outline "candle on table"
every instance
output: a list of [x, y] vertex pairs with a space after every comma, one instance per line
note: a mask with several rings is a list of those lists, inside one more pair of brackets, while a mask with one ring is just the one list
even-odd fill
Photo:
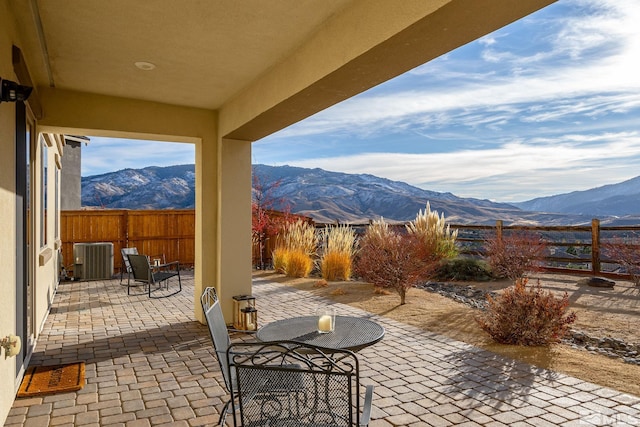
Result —
[[319, 317], [318, 324], [318, 330], [321, 332], [328, 332], [332, 331], [332, 317], [329, 315], [323, 315]]
[[317, 322], [317, 331], [320, 333], [326, 333], [333, 332], [335, 327], [335, 309], [330, 306], [323, 306], [316, 309]]

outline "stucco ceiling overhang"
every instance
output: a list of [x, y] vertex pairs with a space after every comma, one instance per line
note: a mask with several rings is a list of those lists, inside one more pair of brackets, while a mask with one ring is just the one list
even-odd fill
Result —
[[[33, 77], [40, 84], [53, 84], [56, 88], [216, 110], [228, 99], [292, 51], [333, 14], [337, 13], [352, 0], [294, 0], [288, 1], [188, 0], [184, 1], [166, 0], [13, 0], [12, 4], [28, 49], [23, 49]], [[152, 63], [157, 67], [151, 71], [144, 71], [133, 65], [140, 61]], [[50, 66], [50, 77], [46, 66]]]
[[[225, 135], [233, 138], [255, 140], [369, 88], [545, 6], [555, 0], [313, 0], [0, 0], [8, 2], [21, 35], [20, 46], [35, 85], [86, 93], [105, 95], [213, 110], [230, 110], [243, 121], [230, 124]], [[293, 72], [287, 76], [282, 69], [300, 67], [301, 53], [314, 43], [322, 50], [329, 40], [332, 46], [324, 54], [330, 66], [300, 84]], [[282, 94], [246, 114], [239, 114], [249, 102], [260, 103], [261, 84], [275, 74], [282, 77], [264, 92], [281, 90]], [[134, 65], [141, 61], [155, 64], [155, 69], [145, 72]], [[405, 15], [395, 22], [390, 15]]]

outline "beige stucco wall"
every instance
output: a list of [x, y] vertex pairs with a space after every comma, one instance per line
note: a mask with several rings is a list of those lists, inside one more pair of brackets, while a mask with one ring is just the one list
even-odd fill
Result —
[[[55, 210], [55, 199], [59, 194], [55, 187], [55, 177], [57, 166], [55, 161], [56, 155], [60, 156], [59, 146], [53, 141], [54, 136], [37, 135], [35, 150], [35, 162], [33, 166], [33, 180], [34, 186], [33, 191], [32, 204], [34, 215], [34, 238], [32, 250], [34, 251], [34, 314], [34, 332], [37, 337], [45, 321], [58, 284], [58, 247], [56, 243], [59, 239], [59, 232], [56, 236], [55, 223], [57, 214]], [[42, 182], [42, 175], [46, 170], [47, 193], [46, 226], [41, 222], [39, 213], [43, 211], [42, 201], [43, 201], [42, 193], [44, 189], [38, 184]], [[47, 151], [45, 168], [42, 163], [43, 158], [42, 153], [43, 149]], [[41, 233], [46, 236], [44, 244], [42, 246], [40, 240]]]
[[[64, 133], [194, 143], [196, 158], [196, 233], [195, 256], [195, 295], [200, 295], [205, 286], [215, 286], [220, 293], [224, 313], [227, 318], [232, 315], [232, 296], [250, 292], [251, 286], [250, 206], [251, 198], [251, 160], [250, 141], [229, 140], [223, 143], [217, 132], [218, 126], [218, 113], [214, 111], [190, 108], [47, 88], [42, 87], [38, 90], [46, 115], [37, 125], [41, 132]], [[203, 321], [199, 299], [195, 298], [194, 305], [196, 320]], [[218, 207], [228, 204], [224, 220]], [[246, 187], [246, 192], [237, 190]], [[223, 260], [223, 252], [228, 254]]]
[[[0, 103], [0, 112], [0, 195], [0, 257], [3, 266], [0, 280], [0, 339], [10, 334], [20, 334], [16, 329], [16, 228], [16, 186], [15, 117], [16, 103]], [[44, 322], [57, 284], [57, 266], [58, 258], [56, 242], [58, 238], [56, 231], [55, 198], [57, 194], [55, 186], [56, 157], [61, 155], [60, 146], [54, 142], [43, 145], [37, 142], [34, 153], [36, 161], [33, 165], [33, 183], [39, 183], [42, 175], [41, 150], [47, 150], [47, 195], [50, 210], [47, 216], [46, 237], [46, 245], [40, 247], [39, 240], [40, 232], [45, 230], [37, 214], [34, 223], [34, 243], [31, 248], [35, 263], [33, 271], [34, 275], [33, 300], [33, 324], [36, 337]], [[23, 372], [16, 373], [16, 358], [5, 358], [3, 354], [0, 358], [0, 378], [4, 381], [0, 390], [0, 424], [4, 423], [21, 380]], [[19, 45], [19, 40], [15, 34], [12, 21], [7, 19], [9, 15], [2, 10], [6, 3], [0, 2], [0, 28], [4, 28], [0, 35], [0, 77], [14, 81], [18, 80], [12, 69], [11, 45]], [[32, 212], [40, 212], [42, 189], [39, 185], [32, 195]], [[23, 346], [28, 345], [25, 339]]]
[[[220, 182], [221, 142], [217, 134], [218, 116], [216, 111], [174, 106], [165, 104], [46, 88], [40, 88], [45, 117], [38, 124], [42, 131], [80, 135], [105, 136], [191, 143], [195, 144], [196, 164], [196, 190], [195, 294], [200, 295], [204, 286], [220, 286], [222, 270], [237, 269], [236, 265], [220, 265], [220, 256]], [[224, 291], [230, 298], [223, 298], [225, 313], [232, 313], [230, 296], [236, 294], [231, 291]], [[203, 322], [199, 298], [193, 301], [197, 320]], [[249, 257], [243, 269], [249, 276], [251, 266]], [[250, 198], [250, 189], [245, 197]]]
[[[15, 303], [16, 297], [15, 272], [16, 268], [15, 225], [15, 106], [9, 103], [0, 103], [0, 173], [0, 242], [0, 257], [3, 267], [0, 279], [0, 338], [16, 332], [15, 327], [16, 310]], [[0, 77], [15, 80], [15, 76], [12, 69], [11, 48], [16, 39], [16, 32], [5, 4], [3, 0], [0, 4]], [[4, 352], [0, 358], [0, 378], [2, 382], [0, 389], [0, 426], [4, 423], [16, 393], [15, 374], [16, 367], [14, 358], [5, 359]]]

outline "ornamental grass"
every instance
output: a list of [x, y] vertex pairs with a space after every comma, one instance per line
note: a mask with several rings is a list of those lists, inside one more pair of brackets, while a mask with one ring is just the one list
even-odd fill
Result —
[[352, 258], [348, 254], [337, 252], [331, 252], [324, 255], [322, 258], [320, 267], [321, 271], [321, 276], [328, 281], [332, 281], [349, 280], [352, 272]]
[[458, 230], [450, 230], [450, 226], [446, 223], [444, 213], [439, 217], [437, 210], [431, 211], [430, 204], [428, 201], [424, 211], [420, 210], [415, 219], [406, 226], [407, 232], [417, 237], [440, 259], [447, 259], [454, 258], [458, 253], [455, 242], [458, 234]]
[[351, 278], [353, 259], [356, 249], [356, 240], [355, 231], [350, 227], [346, 225], [341, 225], [337, 226], [326, 226], [322, 233], [323, 251], [320, 263], [321, 274], [324, 279], [329, 281], [348, 280]]
[[275, 270], [290, 277], [307, 277], [313, 269], [313, 258], [315, 254], [317, 246], [317, 239], [313, 225], [301, 220], [285, 225], [283, 232], [278, 237], [276, 245], [272, 255]]
[[272, 253], [273, 267], [276, 272], [283, 274], [285, 273], [286, 263], [286, 257], [289, 251], [283, 247], [276, 247]]
[[313, 261], [309, 255], [298, 250], [288, 251], [286, 258], [286, 262], [284, 274], [289, 277], [300, 278], [307, 277], [311, 272], [313, 268]]

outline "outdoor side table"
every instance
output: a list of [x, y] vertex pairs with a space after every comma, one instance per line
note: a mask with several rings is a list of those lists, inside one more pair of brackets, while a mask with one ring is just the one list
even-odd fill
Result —
[[256, 335], [257, 339], [264, 342], [271, 341], [293, 341], [328, 348], [357, 351], [379, 342], [386, 332], [382, 326], [368, 319], [348, 316], [335, 316], [335, 331], [328, 333], [321, 333], [317, 332], [318, 322], [317, 316], [306, 316], [304, 317], [296, 317], [272, 322], [259, 329]]

